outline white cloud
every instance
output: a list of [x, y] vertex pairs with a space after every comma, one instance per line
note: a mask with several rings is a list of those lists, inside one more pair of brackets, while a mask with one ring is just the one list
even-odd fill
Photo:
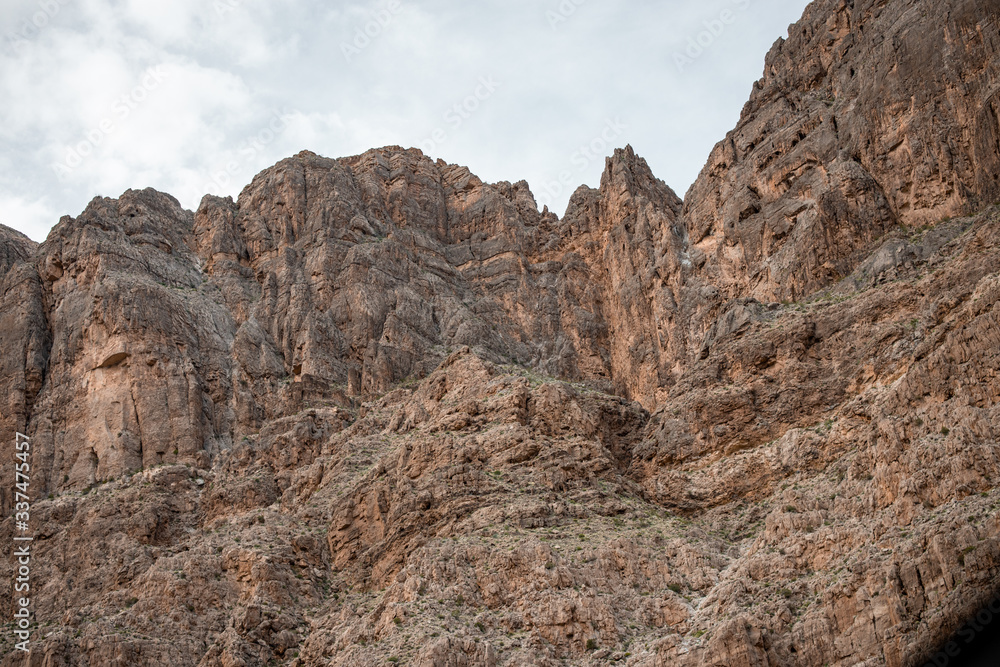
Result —
[[58, 221], [58, 216], [47, 200], [26, 200], [20, 197], [0, 193], [0, 223], [18, 230], [36, 240], [44, 238], [53, 224]]

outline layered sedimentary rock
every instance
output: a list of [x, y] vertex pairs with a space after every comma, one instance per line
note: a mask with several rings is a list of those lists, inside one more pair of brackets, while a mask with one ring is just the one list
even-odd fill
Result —
[[[486, 184], [465, 169], [395, 146], [337, 160], [303, 152], [259, 174], [236, 201], [207, 196], [196, 213], [151, 189], [93, 201], [79, 217], [62, 219], [42, 245], [0, 226], [0, 373], [8, 390], [0, 406], [2, 473], [12, 479], [14, 431], [31, 436], [36, 637], [28, 663], [5, 642], [3, 664], [350, 665], [558, 665], [913, 665], [923, 659], [999, 584], [997, 528], [1000, 242], [997, 6], [989, 2], [819, 2], [774, 47], [737, 128], [719, 145], [683, 203], [630, 147], [609, 156], [599, 189], [579, 188], [562, 218], [538, 209], [526, 182]], [[0, 539], [9, 543], [15, 524], [0, 523]], [[14, 500], [5, 488], [0, 499], [8, 515]]]

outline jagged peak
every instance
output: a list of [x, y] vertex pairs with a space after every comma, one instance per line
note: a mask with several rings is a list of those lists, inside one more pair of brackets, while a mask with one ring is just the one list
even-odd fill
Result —
[[37, 243], [33, 241], [25, 234], [4, 224], [0, 223], [0, 241], [11, 241], [26, 242], [30, 244], [37, 245]]
[[19, 261], [26, 261], [39, 245], [22, 233], [0, 223], [0, 277], [2, 277], [12, 265]]
[[128, 189], [117, 198], [103, 197], [99, 196], [92, 199], [79, 218], [83, 222], [91, 221], [97, 217], [112, 217], [133, 218], [143, 215], [153, 213], [165, 216], [169, 218], [187, 218], [192, 212], [185, 209], [176, 198], [168, 193], [148, 187], [141, 189]]
[[168, 193], [149, 187], [141, 189], [128, 189], [116, 198], [101, 196], [94, 197], [77, 217], [66, 215], [51, 229], [45, 241], [39, 245], [43, 253], [54, 244], [58, 244], [87, 228], [107, 230], [119, 229], [127, 234], [138, 233], [167, 238], [175, 234], [188, 232], [193, 224], [194, 212], [184, 208], [177, 199]]
[[637, 196], [642, 196], [677, 215], [680, 211], [683, 203], [673, 189], [654, 175], [646, 160], [637, 154], [631, 145], [627, 145], [623, 148], [616, 149], [612, 155], [606, 159], [606, 166], [601, 179], [600, 192], [607, 202], [623, 199], [629, 200]]

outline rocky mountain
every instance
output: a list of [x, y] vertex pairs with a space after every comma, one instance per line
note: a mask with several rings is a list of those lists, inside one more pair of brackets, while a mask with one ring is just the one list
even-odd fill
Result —
[[[41, 245], [0, 226], [0, 372], [8, 389], [1, 408], [0, 474], [13, 480], [15, 430], [31, 436], [34, 645], [30, 657], [16, 651], [9, 631], [0, 639], [1, 665], [418, 665], [425, 667], [618, 664], [636, 666], [920, 665], [1000, 586], [1000, 408], [1000, 7], [994, 0], [816, 0], [773, 48], [736, 129], [717, 146], [683, 202], [629, 146], [609, 157], [599, 189], [579, 188], [562, 218], [538, 208], [526, 182], [485, 184], [467, 169], [394, 146], [335, 161], [305, 151], [262, 172], [236, 200], [206, 197], [195, 213], [153, 189], [95, 199], [79, 217], [64, 217]], [[15, 534], [13, 486], [0, 486], [0, 542]], [[7, 557], [0, 574], [13, 583], [15, 563]], [[13, 618], [13, 596], [3, 597], [0, 614]]]

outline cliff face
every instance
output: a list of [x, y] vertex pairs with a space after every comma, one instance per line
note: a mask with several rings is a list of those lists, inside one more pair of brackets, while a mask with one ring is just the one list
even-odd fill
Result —
[[[0, 467], [6, 478], [14, 478], [14, 438], [16, 432], [25, 432], [32, 412], [35, 399], [43, 383], [49, 346], [45, 323], [45, 313], [41, 301], [41, 282], [31, 263], [31, 258], [38, 245], [19, 233], [0, 224], [0, 327], [3, 353], [0, 357], [0, 371], [6, 391], [0, 403], [0, 425], [5, 440], [0, 449], [5, 457]], [[14, 508], [14, 491], [10, 485], [0, 491], [0, 506], [7, 515]]]
[[[94, 201], [80, 217], [62, 219], [41, 246], [0, 227], [0, 373], [9, 389], [0, 409], [2, 473], [12, 479], [14, 430], [32, 436], [35, 617], [43, 624], [30, 664], [381, 665], [391, 657], [415, 665], [625, 664], [629, 665], [915, 665], [997, 586], [998, 373], [1000, 276], [1000, 139], [1000, 10], [994, 2], [819, 2], [774, 47], [737, 128], [719, 145], [683, 203], [629, 147], [610, 156], [599, 189], [578, 189], [563, 219], [539, 211], [526, 183], [485, 184], [465, 169], [393, 146], [337, 161], [304, 152], [259, 174], [236, 201], [207, 196], [194, 214], [152, 189]], [[3, 665], [28, 664], [5, 643]], [[8, 516], [14, 500], [5, 488], [0, 499]]]
[[823, 0], [812, 3], [786, 39], [777, 41], [766, 59], [764, 77], [756, 84], [738, 125], [716, 148], [686, 200], [685, 216], [692, 246], [707, 276], [730, 296], [751, 296], [764, 300], [798, 299], [847, 276], [885, 232], [901, 224], [916, 227], [973, 210], [1000, 198], [1000, 64], [996, 56], [1000, 42], [996, 3], [989, 0], [952, 2]]
[[[432, 162], [415, 150], [384, 149], [342, 162], [302, 153], [259, 175], [238, 202], [208, 197], [194, 216], [170, 197], [153, 191], [129, 192], [117, 200], [98, 199], [77, 219], [64, 219], [38, 249], [11, 242], [9, 277], [25, 302], [5, 313], [23, 348], [36, 339], [40, 361], [10, 371], [29, 386], [11, 411], [12, 429], [32, 429], [36, 450], [35, 471], [48, 491], [85, 488], [142, 468], [170, 462], [208, 467], [213, 456], [272, 421], [321, 399], [349, 405], [355, 397], [381, 394], [401, 382], [426, 377], [455, 347], [468, 346], [492, 362], [526, 365], [561, 378], [585, 380], [605, 390], [636, 396], [656, 385], [660, 349], [643, 328], [651, 317], [650, 296], [656, 249], [663, 234], [675, 236], [680, 200], [629, 150], [611, 160], [602, 191], [581, 191], [574, 200], [575, 213], [562, 221], [539, 214], [525, 184], [485, 185], [463, 168]], [[9, 357], [12, 364], [29, 358], [25, 351]]]

